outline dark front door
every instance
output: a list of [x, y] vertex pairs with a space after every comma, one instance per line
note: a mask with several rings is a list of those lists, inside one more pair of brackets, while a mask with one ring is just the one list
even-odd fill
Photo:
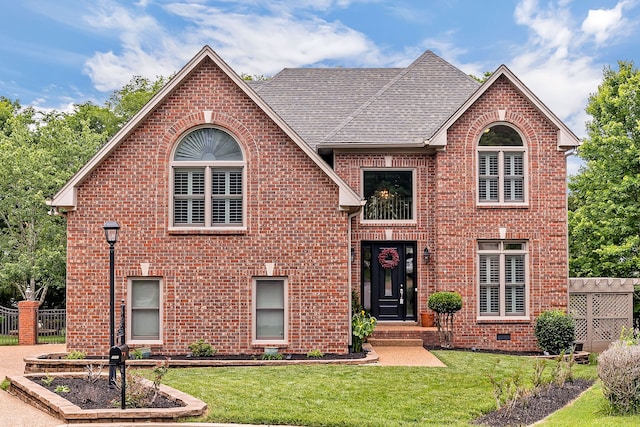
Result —
[[416, 320], [415, 306], [417, 293], [415, 275], [415, 242], [410, 242], [381, 241], [383, 242], [362, 242], [362, 305], [368, 310], [379, 320], [401, 321], [408, 320]]

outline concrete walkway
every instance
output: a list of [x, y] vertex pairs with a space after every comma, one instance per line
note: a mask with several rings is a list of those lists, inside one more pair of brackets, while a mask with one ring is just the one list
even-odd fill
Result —
[[446, 367], [446, 365], [438, 359], [430, 352], [421, 346], [388, 346], [372, 345], [373, 349], [377, 354], [379, 358], [378, 364], [382, 366], [405, 366], [428, 367]]
[[[23, 427], [52, 427], [61, 425], [61, 420], [51, 416], [44, 412], [26, 403], [5, 391], [0, 390], [0, 426]], [[24, 375], [24, 358], [36, 356], [48, 353], [56, 353], [65, 352], [66, 348], [65, 344], [42, 344], [44, 345], [26, 346], [0, 346], [0, 381], [3, 381], [7, 375]]]

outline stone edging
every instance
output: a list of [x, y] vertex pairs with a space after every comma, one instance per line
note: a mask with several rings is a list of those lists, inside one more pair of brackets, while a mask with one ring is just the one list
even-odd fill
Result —
[[[82, 409], [55, 393], [48, 390], [31, 379], [42, 374], [28, 374], [24, 376], [6, 376], [10, 383], [9, 392], [15, 395], [22, 400], [67, 422], [114, 422], [147, 421], [151, 422], [168, 421], [184, 417], [201, 416], [208, 407], [204, 402], [180, 391], [164, 385], [160, 385], [160, 393], [173, 400], [184, 402], [185, 406], [172, 408], [135, 408], [123, 410], [114, 408], [110, 409]], [[56, 377], [77, 377], [78, 373], [57, 373], [49, 375]], [[149, 380], [142, 379], [149, 387], [153, 386]]]
[[[217, 367], [244, 366], [305, 365], [315, 365], [332, 364], [355, 365], [370, 364], [378, 362], [379, 358], [369, 343], [364, 343], [363, 348], [368, 351], [366, 357], [359, 359], [333, 359], [321, 360], [317, 359], [297, 360], [194, 360], [166, 360], [167, 367], [172, 368], [181, 367], [185, 368], [192, 367]], [[108, 365], [108, 359], [54, 359], [41, 357], [24, 357], [26, 374], [34, 373], [77, 372], [83, 372], [86, 365]], [[131, 359], [126, 361], [127, 367], [136, 368], [150, 368], [164, 361], [155, 359]], [[64, 356], [66, 353], [54, 353], [47, 356]]]

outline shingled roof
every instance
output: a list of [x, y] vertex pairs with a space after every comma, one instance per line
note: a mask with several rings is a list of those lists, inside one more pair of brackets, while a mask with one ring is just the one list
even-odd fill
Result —
[[387, 144], [392, 143], [403, 144], [421, 142], [429, 138], [479, 87], [479, 83], [428, 50], [407, 68], [317, 68], [285, 69], [269, 80], [251, 85], [260, 97], [298, 133], [312, 148], [317, 149], [321, 146], [339, 143]]

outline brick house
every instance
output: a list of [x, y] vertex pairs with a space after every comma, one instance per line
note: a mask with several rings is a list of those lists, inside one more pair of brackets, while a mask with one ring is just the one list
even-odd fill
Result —
[[56, 194], [49, 203], [67, 217], [68, 241], [67, 284], [68, 348], [104, 355], [108, 348], [109, 301], [108, 250], [102, 227], [106, 220], [116, 220], [121, 227], [116, 249], [116, 301], [127, 301], [127, 342], [166, 354], [186, 353], [189, 344], [202, 338], [223, 354], [256, 354], [271, 346], [285, 353], [305, 353], [316, 348], [326, 353], [346, 353], [350, 342], [351, 290], [381, 322], [418, 323], [431, 292], [452, 289], [463, 295], [464, 305], [456, 320], [456, 346], [519, 350], [536, 349], [533, 324], [540, 311], [567, 306], [567, 275], [566, 152], [579, 144], [578, 138], [503, 65], [482, 85], [428, 51], [406, 68], [364, 69], [286, 69], [267, 81], [244, 82], [209, 46], [204, 48]]

